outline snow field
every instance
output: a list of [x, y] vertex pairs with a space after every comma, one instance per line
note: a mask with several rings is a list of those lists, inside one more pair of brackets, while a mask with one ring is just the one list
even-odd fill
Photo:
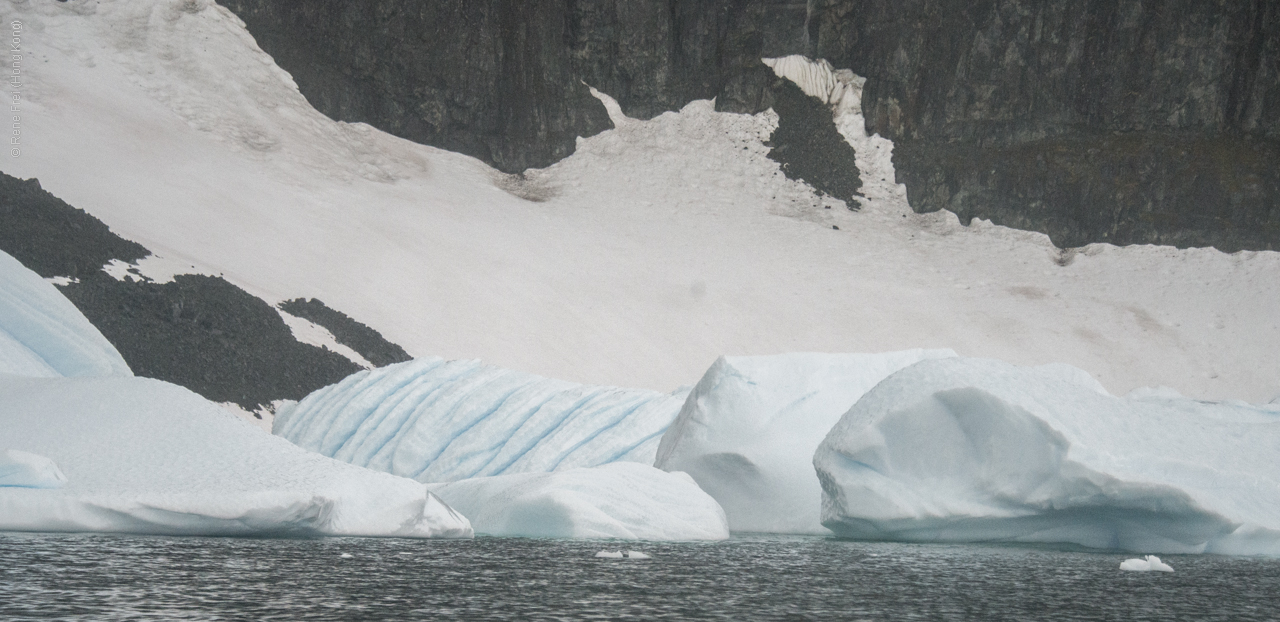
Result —
[[1280, 394], [1278, 254], [1096, 245], [1064, 253], [1041, 236], [976, 222], [965, 229], [948, 213], [915, 215], [892, 176], [889, 141], [862, 134], [856, 104], [860, 79], [809, 61], [776, 59], [773, 67], [805, 84], [827, 84], [839, 128], [858, 150], [867, 200], [852, 214], [784, 176], [765, 154], [774, 116], [721, 114], [704, 101], [647, 121], [625, 120], [616, 129], [580, 141], [577, 155], [517, 179], [468, 158], [396, 139], [366, 126], [333, 122], [314, 111], [231, 13], [214, 4], [116, 0], [6, 5], [2, 17], [27, 23], [23, 156], [0, 164], [11, 175], [40, 178], [45, 188], [157, 253], [140, 267], [152, 279], [187, 270], [220, 275], [269, 302], [313, 296], [373, 327], [417, 356], [482, 359], [495, 365], [579, 382], [669, 390], [698, 376], [718, 355], [798, 351], [875, 352], [935, 346], [1026, 365], [1060, 361], [1085, 369], [1118, 395], [1140, 386], [1169, 385], [1194, 398], [1266, 401]]

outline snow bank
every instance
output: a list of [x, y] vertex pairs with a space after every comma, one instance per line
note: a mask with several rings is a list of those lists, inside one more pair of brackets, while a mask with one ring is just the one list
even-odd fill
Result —
[[729, 536], [725, 515], [717, 503], [684, 473], [668, 473], [638, 463], [613, 463], [591, 468], [577, 468], [547, 473], [526, 473], [469, 479], [451, 483], [432, 486], [432, 490], [450, 505], [467, 516], [478, 533], [502, 536], [639, 539], [644, 540], [723, 540]]
[[40, 377], [75, 376], [130, 376], [132, 372], [116, 350], [56, 288], [6, 253], [0, 251], [0, 374]]
[[863, 394], [892, 373], [924, 359], [955, 356], [951, 350], [916, 350], [879, 354], [832, 354], [802, 353], [771, 356], [721, 357], [702, 377], [659, 445], [655, 466], [668, 471], [685, 471], [725, 509], [731, 530], [782, 533], [829, 533], [820, 523], [821, 489], [812, 464], [813, 452], [834, 424]]
[[0, 459], [0, 487], [46, 488], [60, 488], [66, 484], [67, 478], [52, 460], [36, 454], [10, 449]]
[[843, 537], [912, 541], [1012, 541], [1071, 543], [1098, 548], [1175, 553], [1280, 554], [1280, 432], [1280, 411], [1238, 403], [1209, 403], [1174, 397], [1115, 398], [1103, 392], [1081, 372], [1061, 365], [1029, 369], [983, 358], [923, 361], [882, 381], [843, 416], [819, 447], [813, 460], [823, 487], [822, 523]]
[[543, 472], [623, 461], [652, 464], [661, 435], [679, 411], [685, 395], [575, 384], [485, 365], [477, 361], [427, 358], [354, 374], [343, 381], [317, 391], [276, 415], [272, 432], [305, 448], [346, 462], [426, 482], [445, 482], [475, 477], [527, 472]]
[[171, 384], [143, 378], [24, 378], [0, 375], [0, 427], [5, 445], [49, 457], [66, 475], [66, 484], [58, 489], [0, 488], [0, 530], [129, 532], [186, 535], [351, 535], [421, 537], [470, 537], [470, 524], [415, 481], [358, 468], [298, 449], [282, 439], [266, 435], [195, 394]]

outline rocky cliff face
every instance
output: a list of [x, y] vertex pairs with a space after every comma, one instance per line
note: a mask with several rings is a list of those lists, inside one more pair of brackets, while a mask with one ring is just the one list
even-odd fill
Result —
[[1214, 245], [1222, 249], [1280, 249], [1280, 5], [1271, 0], [812, 0], [802, 3], [773, 0], [462, 0], [275, 3], [264, 0], [225, 0], [319, 110], [341, 120], [364, 121], [406, 138], [474, 155], [509, 173], [548, 164], [571, 153], [575, 137], [609, 128], [608, 118], [582, 82], [614, 95], [629, 116], [647, 118], [699, 98], [716, 97], [718, 110], [756, 112], [772, 105], [776, 82], [758, 58], [798, 53], [827, 59], [868, 78], [863, 103], [868, 129], [897, 141], [895, 164], [915, 210], [953, 209], [965, 222], [974, 217], [1046, 232], [1062, 247], [1093, 242]]
[[1197, 1], [1092, 0], [1080, 2], [920, 0], [897, 2], [819, 0], [815, 12], [818, 34], [814, 53], [868, 77], [863, 102], [868, 128], [896, 141], [895, 165], [916, 211], [951, 209], [965, 222], [976, 216], [1016, 227], [1046, 231], [1060, 247], [1099, 241], [1121, 244], [1150, 242], [1183, 246], [1213, 245], [1223, 250], [1280, 248], [1280, 4], [1267, 0]]

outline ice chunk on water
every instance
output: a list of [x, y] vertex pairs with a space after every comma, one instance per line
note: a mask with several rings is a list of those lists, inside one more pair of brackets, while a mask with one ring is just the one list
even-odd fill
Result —
[[653, 557], [640, 551], [629, 550], [624, 553], [623, 551], [611, 551], [603, 550], [595, 554], [596, 558], [620, 559], [625, 558], [630, 559], [645, 560], [650, 559]]
[[770, 356], [722, 357], [704, 374], [660, 443], [655, 465], [666, 470], [687, 472], [724, 507], [731, 530], [784, 533], [830, 533], [820, 523], [821, 488], [812, 464], [813, 452], [834, 424], [865, 393], [890, 374], [924, 359], [955, 356], [951, 350], [913, 350], [880, 354], [831, 354], [801, 353]]
[[1146, 555], [1145, 558], [1133, 558], [1124, 560], [1120, 565], [1120, 570], [1133, 571], [1149, 571], [1172, 572], [1174, 571], [1172, 567], [1162, 562], [1159, 557], [1152, 555]]
[[60, 488], [66, 484], [67, 478], [53, 461], [41, 455], [10, 449], [0, 459], [0, 487], [49, 488]]
[[894, 374], [865, 395], [830, 432], [813, 457], [823, 489], [823, 523], [841, 536], [886, 540], [937, 541], [1021, 541], [1071, 543], [1098, 548], [1179, 553], [1280, 554], [1280, 422], [1278, 413], [1245, 404], [1207, 403], [1173, 397], [1125, 399], [1106, 395], [1055, 368], [1026, 368], [991, 360], [957, 358], [925, 361]]
[[639, 539], [644, 540], [722, 540], [729, 536], [725, 515], [717, 503], [683, 473], [669, 473], [638, 463], [620, 462], [589, 468], [581, 468], [545, 473], [529, 473], [470, 479], [431, 486], [432, 490], [454, 508], [468, 517], [477, 533], [504, 536]]
[[295, 407], [276, 413], [272, 431], [304, 448], [357, 465], [428, 482], [448, 482], [473, 477], [585, 467], [618, 461], [653, 462], [660, 436], [680, 410], [685, 395], [564, 382], [482, 364], [477, 361], [426, 358], [355, 374], [343, 381], [310, 394]]
[[0, 374], [41, 377], [131, 375], [130, 369], [116, 350], [86, 318], [51, 284], [4, 252], [0, 252]]
[[210, 402], [181, 387], [154, 380], [129, 377], [75, 378], [28, 378], [0, 374], [0, 430], [5, 443], [31, 453], [9, 452], [6, 459], [42, 469], [52, 464], [26, 457], [33, 453], [49, 458], [66, 474], [66, 484], [56, 489], [0, 487], [0, 531], [96, 531], [190, 535], [361, 535], [417, 537], [470, 537], [470, 524], [416, 481], [366, 470], [302, 450], [280, 438], [266, 435]]

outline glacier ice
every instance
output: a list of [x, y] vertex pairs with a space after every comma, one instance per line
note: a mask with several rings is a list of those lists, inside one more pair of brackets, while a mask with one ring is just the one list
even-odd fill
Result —
[[1149, 571], [1174, 572], [1173, 568], [1160, 560], [1159, 556], [1151, 555], [1147, 555], [1143, 558], [1133, 558], [1124, 560], [1120, 565], [1121, 570], [1142, 572]]
[[79, 376], [133, 375], [128, 366], [116, 350], [86, 318], [51, 284], [7, 254], [0, 250], [0, 374], [40, 377]]
[[819, 447], [812, 460], [822, 483], [822, 520], [836, 535], [866, 539], [921, 541], [1008, 541], [1070, 543], [1097, 548], [1164, 553], [1280, 554], [1280, 440], [1280, 411], [1238, 403], [1202, 402], [1160, 393], [1145, 393], [1134, 399], [1110, 397], [1084, 374], [1062, 365], [1028, 368], [993, 360], [952, 358], [920, 362], [882, 381], [843, 416]]
[[426, 482], [449, 482], [467, 478], [527, 472], [543, 472], [623, 461], [652, 464], [661, 435], [679, 411], [685, 395], [571, 383], [481, 364], [477, 361], [425, 358], [358, 373], [309, 395], [296, 405], [276, 414], [272, 432], [306, 449], [350, 463]]
[[820, 523], [821, 489], [812, 464], [813, 453], [829, 430], [862, 395], [892, 373], [924, 359], [955, 356], [951, 350], [912, 350], [879, 354], [844, 354], [798, 353], [768, 356], [720, 357], [698, 383], [659, 445], [655, 465], [666, 470], [687, 472], [724, 508], [731, 530], [782, 533], [829, 533]]
[[36, 378], [0, 375], [0, 443], [48, 458], [65, 472], [66, 484], [56, 489], [0, 487], [0, 530], [35, 531], [95, 531], [195, 535], [352, 535], [422, 537], [468, 537], [473, 533], [467, 521], [415, 481], [362, 469], [299, 449], [283, 439], [267, 435], [186, 389], [156, 380], [130, 377]]
[[52, 460], [40, 455], [12, 449], [8, 449], [0, 459], [0, 487], [49, 488], [59, 488], [66, 484], [67, 478]]
[[619, 462], [588, 468], [575, 468], [546, 473], [523, 473], [467, 479], [450, 483], [432, 485], [431, 489], [448, 504], [469, 518], [476, 532], [498, 536], [635, 539], [672, 541], [681, 540], [723, 540], [729, 536], [725, 515], [717, 503], [684, 473], [668, 473], [646, 465], [629, 462]]

